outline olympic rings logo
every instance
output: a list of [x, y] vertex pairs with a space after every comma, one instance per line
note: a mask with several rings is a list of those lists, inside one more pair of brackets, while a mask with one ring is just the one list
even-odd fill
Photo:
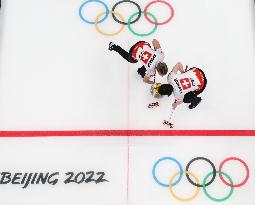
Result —
[[[193, 159], [186, 165], [186, 169], [184, 171], [180, 162], [172, 157], [163, 157], [156, 161], [153, 167], [152, 172], [153, 177], [156, 183], [161, 186], [169, 188], [171, 195], [176, 199], [180, 201], [192, 201], [199, 193], [201, 187], [203, 192], [210, 200], [218, 202], [222, 202], [228, 200], [232, 196], [234, 188], [240, 187], [244, 185], [248, 181], [249, 177], [249, 168], [247, 164], [241, 159], [236, 157], [229, 157], [222, 161], [219, 167], [219, 169], [217, 172], [215, 165], [208, 159], [204, 157], [197, 157]], [[227, 173], [223, 171], [223, 167], [226, 163], [231, 161], [237, 161], [241, 163], [244, 167], [246, 171], [246, 175], [243, 181], [235, 185], [232, 179]], [[179, 171], [173, 174], [170, 178], [169, 183], [162, 182], [157, 178], [156, 173], [157, 166], [164, 161], [171, 161], [178, 165]], [[221, 198], [217, 198], [213, 196], [208, 192], [206, 187], [213, 183], [216, 177], [216, 174], [219, 174], [220, 179], [224, 184], [230, 188], [229, 192], [226, 197]], [[187, 179], [192, 185], [196, 187], [196, 189], [192, 195], [185, 198], [178, 196], [175, 192], [173, 188], [181, 181], [184, 173]], [[199, 179], [193, 172], [189, 171], [191, 164], [198, 160], [202, 160], [210, 164], [212, 171], [207, 174], [201, 182], [199, 182]], [[192, 176], [193, 180], [189, 177]], [[177, 175], [179, 177], [176, 179]], [[211, 177], [210, 181], [208, 179]]]
[[[97, 31], [101, 34], [105, 36], [114, 36], [122, 32], [123, 31], [125, 26], [127, 25], [130, 32], [137, 36], [142, 37], [148, 36], [152, 34], [156, 31], [158, 26], [164, 25], [168, 23], [173, 19], [174, 15], [174, 10], [171, 4], [163, 0], [155, 0], [150, 2], [146, 5], [144, 10], [142, 11], [141, 7], [135, 1], [129, 0], [122, 0], [118, 2], [113, 6], [111, 10], [110, 10], [105, 2], [101, 0], [88, 0], [84, 2], [80, 5], [79, 11], [79, 15], [83, 22], [94, 25], [96, 30]], [[148, 11], [151, 6], [158, 3], [160, 3], [168, 7], [170, 11], [170, 15], [166, 20], [162, 22], [158, 22], [157, 18], [152, 13]], [[100, 13], [96, 16], [94, 21], [93, 21], [86, 19], [83, 13], [84, 7], [93, 2], [96, 3], [100, 4], [104, 7], [105, 11]], [[153, 28], [147, 33], [139, 33], [135, 31], [134, 30], [131, 26], [131, 25], [135, 23], [141, 18], [142, 14], [143, 14], [146, 19], [149, 23], [153, 24]], [[99, 25], [103, 22], [108, 18], [109, 14], [111, 14], [115, 22], [116, 22], [121, 25], [120, 26], [119, 30], [115, 31], [116, 32], [109, 33], [105, 32], [100, 29]], [[119, 13], [115, 11], [117, 7], [124, 3], [129, 3], [133, 5], [137, 8], [138, 11], [134, 13], [129, 17], [127, 21], [125, 21], [123, 16]]]

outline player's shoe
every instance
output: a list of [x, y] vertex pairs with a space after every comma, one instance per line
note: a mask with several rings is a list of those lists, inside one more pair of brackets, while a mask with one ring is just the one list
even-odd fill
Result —
[[115, 48], [113, 47], [116, 47], [116, 43], [115, 45], [112, 41], [111, 43], [110, 41], [108, 49], [111, 51]]
[[201, 101], [202, 100], [201, 97], [196, 97], [191, 103], [189, 106], [189, 109], [194, 109]]

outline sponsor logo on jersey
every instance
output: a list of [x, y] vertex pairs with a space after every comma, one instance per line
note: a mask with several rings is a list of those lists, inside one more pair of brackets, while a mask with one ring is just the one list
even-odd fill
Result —
[[183, 90], [179, 83], [178, 79], [176, 77], [174, 80], [176, 84], [179, 89], [180, 94], [182, 94], [182, 90]]
[[148, 64], [148, 66], [149, 68], [156, 57], [156, 54], [154, 54], [152, 58], [150, 60]]

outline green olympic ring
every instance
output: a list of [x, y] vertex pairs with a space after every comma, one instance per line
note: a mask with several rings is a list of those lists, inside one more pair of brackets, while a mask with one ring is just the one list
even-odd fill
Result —
[[158, 22], [156, 18], [152, 13], [148, 12], [141, 12], [143, 13], [150, 16], [154, 21], [155, 23], [153, 29], [149, 32], [144, 34], [138, 33], [133, 30], [131, 26], [131, 23], [134, 17], [140, 14], [138, 13], [140, 12], [136, 12], [130, 16], [127, 23], [128, 25], [128, 29], [135, 35], [141, 37], [145, 37], [151, 35], [156, 31], [158, 26], [157, 23]]

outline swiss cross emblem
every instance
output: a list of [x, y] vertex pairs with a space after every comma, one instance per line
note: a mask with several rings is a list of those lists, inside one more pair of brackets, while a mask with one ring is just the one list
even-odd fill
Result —
[[147, 64], [152, 55], [152, 54], [146, 51], [142, 54], [141, 59], [145, 64]]
[[183, 78], [185, 79], [180, 79], [180, 82], [182, 86], [183, 90], [187, 89], [191, 87], [191, 83], [189, 78]]

